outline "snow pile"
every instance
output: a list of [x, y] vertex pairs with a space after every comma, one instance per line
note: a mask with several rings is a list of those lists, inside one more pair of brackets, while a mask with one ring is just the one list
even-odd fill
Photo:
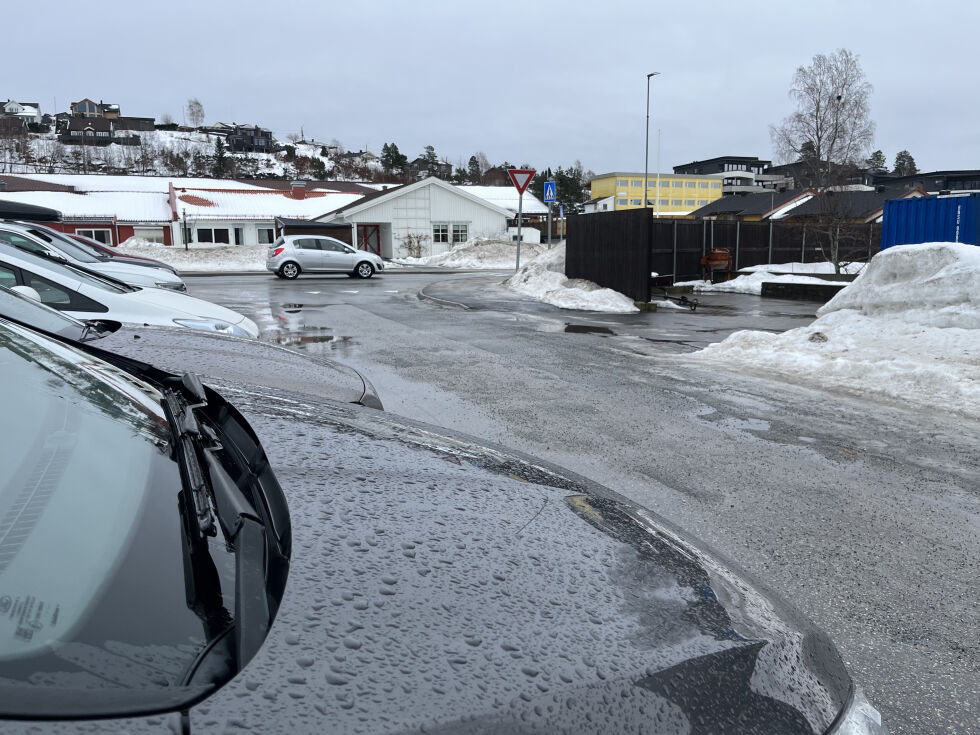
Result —
[[915, 403], [946, 406], [967, 415], [980, 416], [980, 248], [964, 244], [934, 243], [893, 247], [876, 255], [857, 279], [817, 311], [818, 318], [808, 326], [778, 334], [750, 331], [739, 331], [723, 341], [690, 356], [697, 360], [742, 366], [766, 373], [861, 393], [872, 392]]
[[632, 300], [620, 293], [583, 279], [567, 279], [565, 275], [565, 247], [563, 243], [529, 261], [514, 275], [505, 281], [504, 285], [522, 294], [561, 308], [616, 313], [630, 313], [639, 311]]
[[[674, 285], [691, 286], [696, 293], [724, 292], [761, 295], [762, 283], [782, 283], [826, 285], [829, 281], [808, 274], [831, 274], [835, 272], [833, 264], [826, 262], [819, 263], [793, 263], [757, 265], [739, 269], [750, 274], [738, 276], [728, 281], [713, 284], [709, 281], [695, 281], [679, 282]], [[859, 273], [866, 266], [865, 262], [842, 264], [841, 273], [852, 274]]]
[[[477, 237], [456, 246], [447, 252], [435, 255], [416, 258], [409, 257], [394, 259], [394, 263], [416, 266], [434, 266], [452, 268], [487, 269], [502, 269], [513, 268], [516, 263], [516, 241]], [[543, 244], [535, 244], [524, 242], [521, 247], [521, 261], [534, 258], [547, 250], [547, 246]]]
[[723, 292], [761, 295], [762, 283], [826, 284], [831, 282], [813, 276], [788, 274], [776, 275], [766, 271], [757, 271], [747, 275], [739, 276], [730, 280], [714, 284], [709, 281], [696, 281], [679, 283], [674, 285], [692, 285], [695, 293]]
[[247, 246], [207, 243], [188, 243], [187, 248], [182, 245], [168, 246], [134, 237], [122, 242], [117, 249], [119, 253], [156, 259], [171, 265], [180, 272], [266, 272], [265, 263], [268, 245], [255, 245]]

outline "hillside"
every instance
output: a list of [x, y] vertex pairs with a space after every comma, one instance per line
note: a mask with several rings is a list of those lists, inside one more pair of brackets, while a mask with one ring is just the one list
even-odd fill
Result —
[[232, 153], [218, 150], [224, 146], [223, 136], [211, 133], [177, 130], [157, 130], [150, 132], [132, 131], [139, 139], [139, 145], [118, 145], [98, 146], [66, 145], [60, 142], [56, 133], [29, 133], [25, 136], [0, 136], [0, 173], [73, 173], [128, 174], [239, 178], [309, 178], [341, 180], [370, 180], [379, 177], [380, 167], [375, 161], [364, 162], [340, 148], [312, 141], [286, 144], [276, 153]]

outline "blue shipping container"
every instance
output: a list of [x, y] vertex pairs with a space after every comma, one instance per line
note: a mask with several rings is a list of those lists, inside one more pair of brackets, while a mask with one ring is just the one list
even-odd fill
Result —
[[980, 196], [971, 194], [963, 196], [931, 196], [915, 198], [888, 200], [884, 203], [881, 245], [882, 250], [896, 245], [932, 242], [956, 242], [979, 245], [978, 234], [980, 227]]

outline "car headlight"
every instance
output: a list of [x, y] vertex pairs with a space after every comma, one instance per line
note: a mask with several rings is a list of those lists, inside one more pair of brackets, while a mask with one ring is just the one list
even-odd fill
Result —
[[181, 292], [186, 292], [187, 289], [185, 284], [181, 281], [177, 281], [175, 282], [158, 282], [154, 284], [156, 287]]
[[887, 726], [883, 723], [880, 713], [867, 699], [861, 690], [855, 686], [853, 695], [843, 714], [837, 727], [832, 730], [832, 735], [888, 735]]
[[201, 319], [173, 319], [174, 323], [189, 328], [243, 337], [251, 337], [252, 335], [242, 328], [236, 325], [220, 320], [199, 318]]

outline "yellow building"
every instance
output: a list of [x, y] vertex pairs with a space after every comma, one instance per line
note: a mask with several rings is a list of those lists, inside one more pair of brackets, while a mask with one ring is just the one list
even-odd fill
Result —
[[[657, 173], [650, 173], [648, 177], [647, 196], [649, 209], [664, 216], [683, 216], [722, 197], [722, 179], [714, 176], [673, 174], [659, 174], [659, 187]], [[642, 208], [644, 190], [643, 173], [611, 172], [594, 177], [591, 181], [591, 201], [585, 205], [585, 213]]]

